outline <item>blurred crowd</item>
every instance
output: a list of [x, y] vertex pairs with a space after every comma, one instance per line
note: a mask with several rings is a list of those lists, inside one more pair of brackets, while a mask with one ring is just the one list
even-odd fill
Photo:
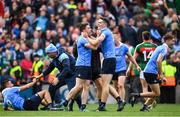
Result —
[[[163, 0], [2, 0], [0, 5], [4, 10], [0, 12], [1, 17], [0, 20], [0, 77], [10, 76], [19, 82], [17, 84], [29, 82], [28, 81], [30, 77], [35, 74], [35, 69], [33, 68], [37, 62], [37, 60], [41, 60], [42, 62], [37, 64], [43, 65], [40, 70], [43, 70], [49, 64], [49, 59], [46, 55], [44, 51], [47, 46], [52, 43], [58, 47], [62, 47], [71, 54], [73, 53], [73, 44], [80, 34], [79, 28], [77, 27], [80, 22], [89, 22], [95, 31], [95, 25], [96, 20], [101, 16], [106, 16], [109, 20], [109, 27], [120, 33], [123, 42], [133, 47], [142, 42], [141, 35], [143, 31], [148, 30], [151, 34], [151, 36], [154, 42], [159, 45], [163, 40], [163, 36], [167, 31], [171, 31], [176, 38], [176, 42], [174, 46], [170, 60], [177, 60], [173, 62], [180, 63], [180, 59], [178, 57], [178, 51], [180, 51], [180, 28], [178, 18], [178, 13], [180, 13], [180, 0], [166, 0], [166, 2]], [[180, 72], [180, 66], [174, 66], [177, 68], [176, 72]], [[43, 81], [48, 81], [48, 78], [44, 78]], [[178, 77], [179, 75], [175, 75]]]

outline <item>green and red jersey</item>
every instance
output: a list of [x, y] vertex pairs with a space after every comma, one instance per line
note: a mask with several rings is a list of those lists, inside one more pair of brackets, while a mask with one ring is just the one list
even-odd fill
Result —
[[[150, 42], [143, 42], [141, 43], [136, 46], [134, 54], [138, 55], [137, 56], [136, 60], [139, 65], [143, 71], [145, 67], [150, 58], [157, 46], [157, 45]], [[138, 73], [137, 69], [135, 69], [135, 75], [139, 75], [139, 71]]]

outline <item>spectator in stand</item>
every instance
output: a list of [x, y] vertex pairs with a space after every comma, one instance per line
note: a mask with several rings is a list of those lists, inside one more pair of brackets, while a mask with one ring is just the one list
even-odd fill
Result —
[[15, 45], [15, 59], [19, 61], [22, 61], [20, 60], [24, 59], [25, 55], [24, 57], [24, 52], [22, 51], [20, 47], [20, 43], [16, 42]]
[[135, 37], [137, 37], [135, 29], [130, 25], [126, 23], [125, 19], [121, 19], [120, 21], [120, 25], [119, 28], [120, 32], [122, 35], [122, 42], [125, 43], [123, 42], [128, 41], [130, 45], [132, 45], [134, 48], [137, 44], [137, 38]]
[[35, 22], [36, 20], [36, 27], [40, 27], [43, 33], [44, 31], [45, 33], [47, 26], [48, 20], [46, 16], [46, 9], [41, 8], [40, 11], [40, 16], [36, 18]]
[[118, 2], [120, 2], [116, 0], [112, 0], [112, 5], [110, 7], [110, 11], [115, 18], [116, 24], [118, 24], [119, 11]]
[[[40, 51], [37, 51], [33, 53], [33, 60], [34, 60], [32, 68], [32, 76], [36, 77], [36, 76], [40, 75], [43, 71], [44, 65], [43, 61], [41, 60], [42, 54]], [[39, 80], [39, 82], [38, 80], [34, 86], [33, 85], [33, 90], [34, 94], [42, 90], [42, 82], [44, 81], [44, 77], [40, 77]]]
[[34, 41], [32, 46], [31, 55], [31, 56], [33, 60], [33, 56], [36, 52], [37, 53], [42, 57], [44, 56], [43, 48], [42, 50], [39, 46], [39, 43], [36, 41]]
[[[36, 28], [36, 29], [33, 34], [33, 38], [29, 41], [29, 45], [31, 49], [34, 42], [37, 42], [39, 48], [44, 49], [45, 45], [43, 44], [45, 44], [45, 40], [42, 39], [41, 36], [42, 33], [40, 28]], [[51, 35], [50, 33], [49, 35]]]
[[173, 9], [171, 8], [168, 9], [168, 13], [163, 19], [163, 21], [166, 27], [169, 23], [173, 22], [172, 21], [172, 17], [174, 13]]
[[175, 75], [177, 84], [180, 84], [180, 51], [177, 51], [174, 55], [173, 59], [172, 59], [168, 61], [167, 62], [167, 63], [172, 65], [176, 67], [176, 74]]
[[97, 4], [96, 9], [97, 13], [101, 14], [102, 16], [104, 14], [104, 10], [105, 11], [107, 7], [104, 1], [102, 0], [97, 0]]
[[49, 21], [47, 26], [47, 30], [56, 30], [56, 21], [55, 16], [56, 15], [52, 14], [50, 16], [50, 21]]
[[23, 74], [22, 75], [22, 70], [17, 60], [13, 60], [12, 62], [11, 60], [11, 64], [10, 75], [13, 79], [14, 77], [15, 82], [16, 80], [16, 85], [20, 85], [20, 84], [22, 80]]
[[28, 52], [24, 52], [24, 54], [25, 58], [20, 61], [20, 65], [22, 69], [23, 77], [22, 81], [23, 83], [31, 81], [30, 80], [30, 78], [32, 70], [32, 61], [30, 59], [30, 53]]
[[161, 19], [157, 18], [155, 19], [154, 20], [151, 25], [150, 28], [150, 33], [154, 43], [158, 44], [159, 45], [160, 45], [162, 40], [161, 40], [166, 31], [166, 30], [163, 25]]
[[4, 1], [2, 0], [0, 2], [0, 9], [1, 9], [0, 13], [0, 17], [4, 17]]
[[29, 21], [29, 24], [32, 28], [33, 24], [33, 23], [35, 19], [35, 14], [33, 12], [31, 7], [29, 6], [27, 7], [26, 8], [26, 13], [24, 14], [26, 19]]

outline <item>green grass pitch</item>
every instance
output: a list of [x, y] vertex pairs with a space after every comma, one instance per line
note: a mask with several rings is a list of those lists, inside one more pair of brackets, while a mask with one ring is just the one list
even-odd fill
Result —
[[141, 106], [140, 104], [136, 104], [133, 109], [129, 104], [126, 105], [124, 110], [122, 112], [118, 112], [116, 111], [117, 105], [113, 104], [108, 104], [107, 107], [108, 112], [94, 112], [98, 105], [96, 104], [90, 104], [86, 106], [88, 107], [89, 112], [79, 112], [77, 108], [75, 108], [73, 112], [54, 111], [4, 111], [2, 108], [2, 106], [0, 106], [0, 117], [14, 116], [19, 117], [29, 117], [31, 116], [46, 117], [56, 116], [61, 117], [74, 117], [72, 116], [81, 117], [113, 117], [111, 116], [122, 117], [142, 117], [146, 116], [153, 117], [171, 117], [173, 116], [180, 117], [180, 104], [159, 104], [153, 109], [148, 112], [141, 112], [138, 110], [142, 107]]

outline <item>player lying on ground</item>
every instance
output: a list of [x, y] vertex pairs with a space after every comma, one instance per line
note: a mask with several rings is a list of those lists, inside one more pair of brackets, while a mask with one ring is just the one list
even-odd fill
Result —
[[14, 86], [14, 84], [8, 79], [3, 80], [2, 83], [2, 89], [3, 87], [2, 93], [4, 101], [3, 106], [4, 110], [38, 110], [39, 105], [41, 104], [45, 106], [45, 110], [50, 110], [52, 107], [52, 103], [50, 95], [48, 91], [44, 90], [41, 91], [31, 97], [27, 99], [25, 99], [20, 96], [20, 92], [25, 90], [31, 87], [36, 83], [38, 79], [35, 79], [34, 77], [33, 81], [23, 86], [18, 87]]

